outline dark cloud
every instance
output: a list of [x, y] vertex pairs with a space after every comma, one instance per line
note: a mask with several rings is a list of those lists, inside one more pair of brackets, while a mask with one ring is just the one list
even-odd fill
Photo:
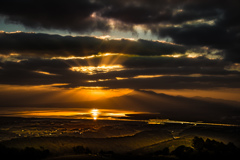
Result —
[[172, 13], [170, 9], [164, 10], [163, 12], [159, 13], [159, 11], [148, 8], [150, 7], [144, 6], [130, 6], [119, 8], [121, 7], [116, 6], [106, 11], [101, 15], [108, 18], [113, 18], [122, 21], [126, 23], [137, 24], [141, 24], [156, 23], [164, 21], [168, 21], [172, 16]]
[[235, 5], [234, 1], [227, 1], [229, 2], [213, 0], [212, 1], [204, 0], [197, 0], [193, 1], [185, 0], [161, 0], [161, 2], [154, 0], [134, 0], [130, 2], [128, 1], [121, 1], [117, 2], [115, 1], [103, 1], [107, 6], [102, 12], [101, 16], [109, 18], [113, 18], [120, 21], [131, 24], [158, 24], [160, 23], [179, 24], [183, 23], [187, 21], [202, 19], [206, 19], [208, 20], [222, 18], [220, 17], [224, 14], [224, 10], [226, 7]]
[[[134, 0], [130, 1], [126, 0], [80, 0], [57, 1], [55, 0], [50, 2], [45, 0], [37, 1], [24, 0], [20, 1], [14, 0], [5, 0], [1, 2], [0, 13], [8, 23], [22, 24], [27, 27], [38, 29], [53, 29], [68, 30], [72, 32], [79, 32], [79, 33], [99, 31], [105, 33], [112, 30], [130, 31], [137, 35], [137, 31], [133, 28], [137, 25], [145, 26], [142, 29], [146, 31], [150, 31], [155, 35], [162, 37], [170, 37], [174, 42], [191, 46], [205, 46], [220, 49], [224, 52], [227, 61], [240, 62], [239, 48], [240, 44], [239, 42], [240, 26], [239, 20], [240, 18], [240, 2], [236, 0], [231, 0], [227, 1], [223, 0], [196, 0], [192, 1], [186, 0], [161, 0], [161, 2], [157, 0]], [[131, 45], [126, 45], [126, 41], [122, 42], [116, 46], [116, 42], [111, 40], [111, 43], [104, 43], [103, 47], [101, 46], [102, 52], [107, 50], [117, 52], [124, 50], [129, 51], [133, 52], [132, 48], [136, 49], [136, 44], [139, 50], [137, 54], [145, 54], [149, 52], [154, 55], [164, 53], [159, 51], [155, 46], [151, 49], [145, 42], [137, 43], [131, 43]], [[88, 49], [78, 50], [70, 49], [65, 52], [69, 53], [89, 50]], [[76, 44], [75, 40], [64, 37], [71, 42], [74, 49]], [[64, 41], [58, 39], [62, 46], [68, 47]], [[101, 40], [90, 39], [95, 43], [100, 44]], [[108, 49], [112, 44], [117, 48]], [[51, 44], [45, 48], [55, 48]], [[90, 48], [98, 48], [89, 44]], [[129, 46], [129, 50], [126, 50], [125, 46]], [[92, 49], [91, 54], [96, 51]], [[173, 52], [168, 47], [169, 52]], [[60, 48], [59, 53], [63, 52]], [[207, 23], [211, 21], [212, 24]]]
[[238, 88], [240, 87], [239, 83], [240, 77], [222, 77], [208, 76], [198, 77], [178, 76], [165, 76], [163, 77], [155, 78], [137, 79], [133, 79], [114, 81], [109, 81], [92, 83], [91, 86], [95, 85], [96, 86], [100, 86], [112, 88], [122, 88], [141, 89], [208, 89], [224, 87], [233, 88]]
[[[239, 63], [240, 61], [240, 47], [238, 46], [234, 46], [233, 47], [228, 49], [226, 52], [225, 56], [225, 60], [234, 62]], [[239, 46], [240, 43], [238, 44]]]
[[240, 44], [239, 42], [240, 26], [239, 20], [240, 18], [240, 2], [235, 0], [225, 1], [209, 0], [201, 0], [189, 1], [185, 0], [175, 1], [174, 0], [168, 1], [148, 1], [140, 0], [142, 1], [135, 1], [128, 3], [124, 1], [118, 3], [114, 3], [107, 9], [103, 12], [102, 16], [115, 19], [130, 24], [142, 24], [147, 28], [151, 30], [153, 34], [157, 34], [161, 37], [171, 37], [175, 43], [184, 44], [182, 45], [206, 46], [223, 50], [227, 61], [240, 62], [239, 48]]
[[222, 12], [218, 10], [214, 10], [210, 9], [212, 10], [205, 10], [196, 12], [196, 10], [182, 10], [178, 12], [180, 13], [177, 13], [173, 16], [171, 18], [170, 23], [175, 24], [180, 24], [188, 21], [192, 21], [200, 19], [210, 20], [214, 20], [214, 19], [218, 18], [219, 14], [220, 13]]
[[216, 48], [223, 49], [233, 43], [234, 39], [234, 35], [228, 33], [225, 28], [224, 28], [220, 26], [213, 26], [205, 24], [203, 25], [186, 25], [179, 27], [171, 27], [161, 28], [159, 32], [161, 36], [170, 36], [176, 43], [189, 45], [210, 46]]
[[[66, 87], [89, 86], [100, 86], [112, 88], [153, 89], [184, 89], [196, 88], [201, 89], [221, 87], [239, 87], [239, 72], [225, 70], [226, 66], [230, 66], [234, 62], [240, 63], [240, 9], [240, 2], [235, 0], [224, 1], [214, 0], [196, 0], [192, 1], [186, 0], [137, 0], [101, 0], [97, 1], [93, 0], [79, 0], [58, 1], [54, 0], [50, 2], [45, 0], [37, 1], [24, 0], [20, 1], [14, 0], [5, 0], [1, 2], [0, 11], [0, 15], [5, 18], [5, 22], [9, 23], [22, 24], [27, 27], [38, 29], [58, 29], [81, 33], [98, 31], [106, 33], [111, 30], [131, 31], [136, 34], [135, 25], [141, 26], [144, 31], [150, 31], [154, 34], [160, 37], [170, 37], [174, 43], [161, 42], [141, 39], [134, 41], [125, 39], [117, 40], [112, 39], [106, 40], [93, 37], [77, 37], [30, 33], [0, 33], [0, 52], [1, 56], [10, 56], [11, 53], [19, 53], [18, 57], [19, 61], [3, 58], [0, 63], [0, 84], [36, 85], [58, 83], [70, 83]], [[126, 69], [121, 71], [116, 71], [91, 75], [72, 71], [68, 68], [72, 66], [88, 65], [91, 64], [96, 66], [102, 63], [102, 57], [85, 60], [78, 59], [74, 60], [42, 59], [57, 56], [80, 56], [95, 55], [101, 52], [123, 53], [138, 56], [116, 57], [114, 63], [123, 65]], [[225, 60], [211, 60], [203, 56], [198, 58], [187, 58], [186, 56], [178, 58], [166, 57], [160, 57], [160, 55], [171, 55], [177, 53], [185, 54], [188, 49], [197, 50], [206, 47], [209, 52], [214, 50], [225, 55]], [[160, 77], [138, 79], [134, 77], [140, 75], [163, 75]], [[99, 79], [112, 79], [108, 81], [97, 81], [89, 84], [86, 80], [97, 80]], [[35, 71], [44, 71], [52, 74], [42, 74]], [[116, 77], [124, 77], [129, 79], [121, 80], [117, 80]]]
[[44, 56], [42, 55], [55, 56], [67, 56], [71, 55], [78, 56], [84, 56], [88, 55], [97, 54], [100, 52], [106, 52], [121, 53], [139, 55], [163, 55], [177, 53], [184, 53], [187, 48], [183, 46], [168, 43], [151, 41], [139, 39], [138, 41], [133, 41], [124, 39], [120, 40], [104, 40], [92, 37], [77, 37], [53, 35], [44, 34], [28, 33], [6, 33], [2, 32], [0, 35], [0, 54], [8, 54], [13, 52], [22, 54], [31, 55], [37, 55]]
[[[0, 13], [7, 17], [6, 21], [10, 23], [20, 23], [28, 27], [34, 28], [59, 29], [66, 29], [71, 31], [80, 32], [85, 32], [98, 30], [99, 31], [107, 31], [111, 28], [108, 23], [106, 18], [113, 18], [122, 21], [126, 23], [154, 23], [163, 21], [171, 18], [172, 12], [171, 13], [172, 7], [176, 7], [175, 2], [170, 2], [166, 0], [162, 0], [160, 4], [159, 1], [139, 1], [135, 0], [130, 2], [122, 0], [123, 1], [112, 0], [114, 1], [102, 0], [95, 1], [87, 0], [83, 0], [79, 1], [75, 0], [61, 1], [54, 0], [50, 2], [46, 0], [38, 0], [34, 2], [27, 0], [22, 0], [21, 2], [16, 0], [5, 0], [1, 2]], [[92, 17], [93, 13], [101, 18]]]
[[[176, 27], [176, 26], [152, 28], [153, 32], [160, 35], [160, 36], [171, 37], [175, 43], [186, 45], [202, 46], [206, 46], [223, 50], [225, 54], [226, 60], [236, 62], [240, 62], [239, 48], [240, 44], [239, 38], [240, 28], [240, 24], [238, 20], [240, 17], [240, 11], [239, 9], [240, 5], [239, 1], [218, 1], [220, 2], [212, 1], [194, 1], [191, 3], [185, 4], [181, 12], [177, 13], [172, 19], [171, 24], [182, 23], [185, 21], [189, 20], [193, 21], [186, 24], [182, 24]], [[192, 20], [201, 20], [202, 22], [197, 23]], [[207, 23], [212, 20], [211, 24]]]
[[123, 62], [123, 65], [128, 67], [130, 68], [134, 67], [132, 68], [138, 67], [136, 68], [143, 67], [141, 68], [160, 67], [202, 67], [202, 68], [207, 67], [221, 68], [221, 69], [225, 68], [223, 67], [230, 64], [229, 63], [221, 60], [215, 59], [217, 60], [211, 60], [205, 57], [191, 58], [186, 58], [185, 56], [177, 58], [169, 57], [147, 57], [141, 56], [139, 57], [132, 57]]
[[106, 21], [102, 19], [94, 19], [91, 15], [103, 7], [101, 4], [96, 3], [92, 3], [88, 0], [80, 0], [82, 1], [75, 0], [61, 1], [53, 0], [50, 2], [46, 0], [35, 0], [37, 1], [25, 0], [21, 1], [15, 0], [5, 0], [1, 1], [0, 12], [3, 16], [6, 16], [6, 22], [11, 23], [17, 23], [25, 25], [26, 27], [35, 28], [42, 29], [40, 28], [49, 29], [61, 29], [78, 32], [82, 32], [105, 31], [109, 31], [110, 27]]
[[193, 1], [185, 0], [161, 0], [161, 2], [154, 0], [134, 0], [130, 1], [124, 0], [119, 1], [117, 0], [100, 0], [96, 1], [86, 0], [76, 1], [78, 0], [58, 1], [54, 0], [49, 3], [49, 1], [43, 0], [33, 2], [29, 0], [22, 0], [21, 2], [16, 0], [1, 1], [0, 14], [6, 16], [6, 22], [21, 23], [28, 27], [37, 28], [42, 27], [48, 29], [66, 29], [72, 31], [84, 32], [100, 30], [101, 31], [107, 31], [112, 28], [110, 27], [107, 19], [115, 19], [121, 22], [132, 25], [139, 24], [182, 23], [190, 20], [205, 19], [216, 19], [226, 21], [225, 23], [230, 24], [237, 19], [239, 2], [232, 0], [228, 1], [210, 0], [212, 1], [204, 0], [197, 0]]
[[[220, 60], [209, 60], [205, 58], [195, 58], [197, 59], [182, 57], [184, 58], [156, 57], [130, 57], [122, 64], [126, 69], [119, 71], [112, 71], [105, 73], [100, 72], [97, 74], [90, 75], [86, 73], [83, 73], [69, 70], [73, 66], [84, 66], [90, 64], [98, 66], [102, 59], [97, 57], [90, 60], [72, 60], [48, 59], [30, 58], [27, 60], [23, 60], [19, 62], [6, 61], [1, 63], [0, 76], [1, 76], [0, 83], [3, 84], [26, 85], [39, 85], [59, 83], [67, 83], [70, 84], [64, 87], [94, 86], [100, 86], [110, 88], [152, 89], [207, 89], [219, 87], [228, 87], [232, 88], [236, 87], [240, 87], [238, 83], [240, 79], [238, 71], [228, 71], [224, 68], [230, 64]], [[147, 78], [136, 78], [140, 75], [160, 75], [159, 77]], [[43, 74], [36, 71], [41, 71], [51, 73], [49, 74]], [[117, 77], [128, 78], [123, 80], [118, 80]], [[99, 79], [107, 79], [107, 81], [99, 81]], [[97, 82], [88, 83], [89, 80]], [[119, 64], [117, 60], [115, 64]]]
[[173, 40], [175, 43], [190, 46], [209, 46], [207, 47], [223, 50], [227, 60], [233, 61], [238, 63], [240, 59], [239, 50], [240, 52], [239, 47], [240, 43], [238, 34], [236, 31], [232, 31], [219, 25], [209, 25], [205, 24], [203, 25], [184, 25], [180, 27], [168, 27], [159, 29], [158, 33], [162, 36], [170, 36]]

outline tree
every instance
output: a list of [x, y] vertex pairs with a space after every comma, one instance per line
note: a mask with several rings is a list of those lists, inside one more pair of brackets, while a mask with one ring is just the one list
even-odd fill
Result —
[[185, 145], [182, 145], [178, 147], [171, 153], [174, 155], [180, 158], [181, 159], [189, 159], [192, 155], [193, 153], [193, 149], [189, 147], [183, 146]]
[[198, 137], [194, 137], [193, 142], [193, 146], [195, 150], [201, 151], [204, 147], [204, 140], [203, 139]]
[[160, 150], [153, 153], [156, 155], [168, 155], [169, 153], [169, 148], [168, 147], [164, 148], [163, 150]]
[[9, 159], [16, 159], [33, 160], [40, 160], [48, 157], [50, 154], [49, 150], [41, 149], [43, 150], [36, 149], [32, 147], [26, 147], [26, 148], [22, 150], [14, 148], [9, 148], [4, 146], [0, 144], [0, 153], [1, 157], [7, 157]]
[[92, 153], [90, 149], [89, 148], [85, 148], [82, 146], [75, 146], [77, 147], [73, 147], [73, 151], [77, 154], [91, 154]]
[[81, 154], [85, 153], [85, 148], [82, 146], [75, 146], [77, 147], [73, 147], [73, 151], [77, 154]]

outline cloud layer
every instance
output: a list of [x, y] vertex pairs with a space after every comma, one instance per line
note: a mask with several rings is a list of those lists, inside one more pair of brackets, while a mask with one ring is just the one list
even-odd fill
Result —
[[[52, 1], [50, 2], [45, 0], [37, 1], [24, 0], [20, 1], [14, 0], [5, 0], [1, 2], [0, 11], [0, 15], [4, 18], [6, 23], [21, 24], [29, 28], [42, 29], [55, 29], [66, 30], [71, 32], [88, 33], [98, 31], [105, 33], [118, 30], [125, 31], [130, 31], [137, 34], [136, 26], [140, 27], [142, 31], [149, 31], [153, 34], [162, 37], [170, 37], [175, 43], [193, 47], [194, 46], [206, 46], [210, 48], [221, 50], [225, 55], [226, 60], [236, 62], [240, 62], [240, 58], [239, 54], [240, 50], [240, 39], [239, 41], [240, 25], [239, 21], [240, 15], [240, 2], [235, 0], [224, 1], [214, 0], [196, 0], [192, 1], [186, 0], [163, 0], [159, 1], [155, 0], [134, 0], [130, 1], [124, 0], [84, 0]], [[126, 45], [123, 41], [120, 46], [116, 46], [116, 50]], [[72, 37], [66, 41], [72, 43], [74, 48], [76, 43], [72, 42]], [[96, 40], [94, 43], [101, 43]], [[141, 48], [146, 48], [146, 45]]]
[[177, 53], [185, 53], [187, 48], [181, 45], [174, 44], [170, 43], [145, 40], [141, 40], [133, 41], [125, 39], [117, 40], [106, 40], [93, 37], [80, 37], [64, 36], [44, 34], [30, 33], [26, 33], [22, 32], [18, 33], [10, 33], [0, 32], [0, 53], [2, 54], [19, 53], [25, 55], [55, 56], [84, 56], [96, 54], [100, 52], [122, 53], [126, 54], [137, 55], [145, 55], [149, 56], [156, 55], [165, 55]]
[[[36, 33], [15, 32], [15, 33], [0, 32], [0, 84], [28, 85], [37, 85], [61, 83], [68, 83], [63, 87], [96, 86], [111, 88], [154, 89], [204, 89], [224, 87], [229, 88], [238, 88], [240, 77], [240, 22], [240, 2], [235, 0], [224, 1], [214, 0], [196, 0], [192, 1], [186, 0], [119, 0], [82, 0], [54, 1], [38, 0], [34, 1], [26, 0], [19, 1], [15, 0], [2, 0], [0, 8], [0, 18], [4, 19], [6, 23], [21, 24], [28, 28], [33, 28], [37, 30], [47, 30], [56, 29], [83, 34], [97, 32], [106, 33], [120, 31], [129, 31], [135, 34], [139, 31], [148, 32], [161, 38], [168, 38], [168, 42], [163, 41], [118, 39], [102, 39], [92, 36], [65, 36]], [[87, 74], [79, 69], [72, 69], [72, 67], [82, 67], [82, 66], [91, 68], [97, 74]], [[118, 65], [123, 68], [117, 70], [111, 70], [111, 65]], [[96, 67], [101, 65], [107, 65], [104, 71]]]
[[[37, 57], [33, 58], [29, 57], [28, 58], [17, 55], [11, 55], [0, 63], [0, 84], [27, 85], [43, 85], [61, 83], [69, 84], [61, 87], [73, 88], [81, 86], [82, 87], [95, 87], [95, 86], [115, 89], [119, 88], [142, 89], [207, 89], [224, 87], [231, 88], [239, 88], [240, 73], [235, 70], [230, 70], [231, 63], [228, 63], [220, 59], [211, 60], [205, 57], [194, 58], [182, 57], [178, 58], [157, 56], [133, 56], [122, 54], [118, 54], [114, 55], [102, 55], [90, 58], [74, 57], [73, 59], [63, 58], [41, 58]], [[112, 69], [111, 66], [123, 66], [119, 69]], [[73, 67], [78, 68], [74, 70], [70, 68]], [[104, 66], [109, 66], [109, 68], [105, 68]], [[102, 68], [98, 67], [104, 65]], [[94, 74], [89, 73], [94, 72]]]

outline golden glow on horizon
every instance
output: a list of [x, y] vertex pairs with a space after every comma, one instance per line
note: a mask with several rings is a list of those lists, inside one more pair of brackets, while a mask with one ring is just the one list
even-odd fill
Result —
[[124, 70], [124, 67], [121, 65], [103, 65], [99, 66], [86, 66], [74, 67], [70, 68], [70, 70], [83, 73], [91, 75], [99, 73], [105, 73], [113, 71], [119, 71]]
[[174, 54], [170, 55], [163, 55], [160, 57], [169, 57], [176, 58], [183, 57], [185, 55], [183, 54]]
[[114, 117], [126, 117], [126, 113], [106, 113], [105, 115], [107, 116]]
[[165, 76], [163, 75], [139, 75], [132, 78], [139, 79], [144, 78], [142, 79], [149, 78], [155, 78]]
[[116, 77], [117, 80], [125, 80], [130, 78], [124, 77]]
[[137, 79], [144, 79], [151, 78], [166, 77], [179, 77], [177, 76], [182, 77], [201, 77], [206, 76], [210, 76], [212, 75], [202, 74], [192, 74], [184, 75], [178, 74], [180, 75], [175, 74], [173, 75], [139, 75], [132, 78]]
[[90, 83], [94, 83], [98, 81], [94, 80], [89, 80], [86, 82]]
[[187, 54], [187, 58], [196, 58], [201, 56], [203, 55], [199, 54], [191, 53], [192, 54]]
[[128, 114], [150, 114], [147, 112], [138, 112], [125, 110], [109, 109], [93, 109], [89, 110], [89, 108], [55, 108], [51, 109], [47, 108], [15, 108], [12, 110], [2, 110], [4, 111], [0, 114], [11, 116], [15, 116], [29, 118], [34, 118], [32, 117], [39, 118], [61, 118], [80, 119], [91, 119], [95, 120], [100, 119], [110, 119], [114, 120], [114, 118], [127, 117]]
[[110, 81], [114, 79], [98, 79], [98, 81], [102, 82], [103, 81]]
[[[0, 30], [0, 33], [11, 34], [22, 33], [24, 32], [22, 31], [17, 30], [17, 31], [10, 32], [6, 32], [2, 30]], [[24, 33], [36, 33], [34, 32], [25, 32]]]
[[85, 56], [81, 57], [71, 56], [67, 57], [63, 57], [59, 56], [60, 57], [53, 57], [50, 59], [58, 59], [67, 60], [82, 59], [90, 59], [98, 57], [102, 57], [113, 56], [128, 56], [127, 54], [119, 53], [103, 53], [99, 52], [98, 54], [94, 55]]
[[48, 75], [52, 75], [56, 76], [57, 74], [50, 73], [45, 71], [33, 71], [40, 74]]
[[37, 117], [63, 117], [61, 116], [67, 117], [79, 115], [85, 115], [88, 113], [81, 113], [74, 111], [70, 111], [50, 110], [51, 111], [45, 110], [39, 110], [35, 111], [26, 111], [18, 112], [17, 115], [28, 116], [28, 117], [32, 116]]
[[104, 99], [114, 97], [118, 97], [129, 93], [133, 91], [132, 89], [108, 89], [103, 87], [95, 86], [86, 87], [84, 86], [76, 88], [69, 88], [59, 87], [61, 88], [57, 87], [60, 86], [69, 85], [66, 83], [55, 83], [57, 84], [45, 85], [30, 86], [10, 85], [0, 85], [0, 95], [2, 95], [3, 102], [6, 101], [12, 101], [12, 100], [16, 101], [16, 103], [32, 104], [57, 103], [77, 102], [86, 101], [91, 101], [100, 99]]
[[112, 37], [109, 35], [103, 35], [105, 36], [100, 36], [96, 38], [103, 39], [110, 39]]

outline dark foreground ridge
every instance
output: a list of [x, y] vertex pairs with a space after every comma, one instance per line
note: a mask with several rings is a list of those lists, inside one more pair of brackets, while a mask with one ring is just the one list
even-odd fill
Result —
[[60, 119], [47, 119], [25, 118], [13, 118], [7, 117], [1, 119], [0, 132], [0, 153], [2, 157], [7, 157], [7, 159], [27, 159], [36, 160], [40, 159], [53, 160], [96, 160], [101, 159], [106, 160], [117, 159], [115, 160], [136, 159], [152, 160], [159, 159], [203, 159], [209, 157], [215, 159], [228, 159], [232, 157], [239, 157], [240, 139], [240, 127], [236, 126], [210, 125], [201, 124], [183, 123], [169, 123], [151, 124], [141, 121], [134, 121], [86, 120]]
[[45, 148], [40, 149], [36, 149], [31, 147], [27, 147], [24, 149], [11, 148], [5, 147], [6, 146], [0, 144], [0, 154], [3, 159], [16, 159], [32, 160], [39, 160], [44, 159], [50, 156], [50, 154], [49, 150], [43, 149]]
[[0, 145], [0, 153], [2, 157], [6, 157], [6, 159], [13, 159], [36, 160], [40, 160], [44, 159], [49, 160], [76, 160], [81, 159], [90, 160], [94, 159], [111, 160], [122, 160], [120, 159], [128, 160], [137, 159], [144, 160], [142, 159], [159, 160], [189, 160], [201, 160], [205, 158], [222, 159], [236, 159], [240, 157], [239, 153], [240, 149], [238, 148], [232, 143], [225, 144], [208, 138], [205, 140], [199, 137], [194, 137], [192, 140], [192, 144], [190, 147], [183, 145], [178, 146], [174, 151], [170, 151], [169, 147], [165, 147], [164, 149], [160, 150], [150, 153], [142, 155], [137, 155], [133, 152], [122, 154], [116, 153], [113, 151], [106, 151], [102, 150], [96, 153], [95, 153], [88, 148], [81, 146], [76, 146], [72, 148], [72, 154], [70, 155], [57, 156], [52, 154], [49, 150], [42, 148], [38, 149], [27, 147], [24, 149], [9, 148], [4, 146], [5, 145]]

